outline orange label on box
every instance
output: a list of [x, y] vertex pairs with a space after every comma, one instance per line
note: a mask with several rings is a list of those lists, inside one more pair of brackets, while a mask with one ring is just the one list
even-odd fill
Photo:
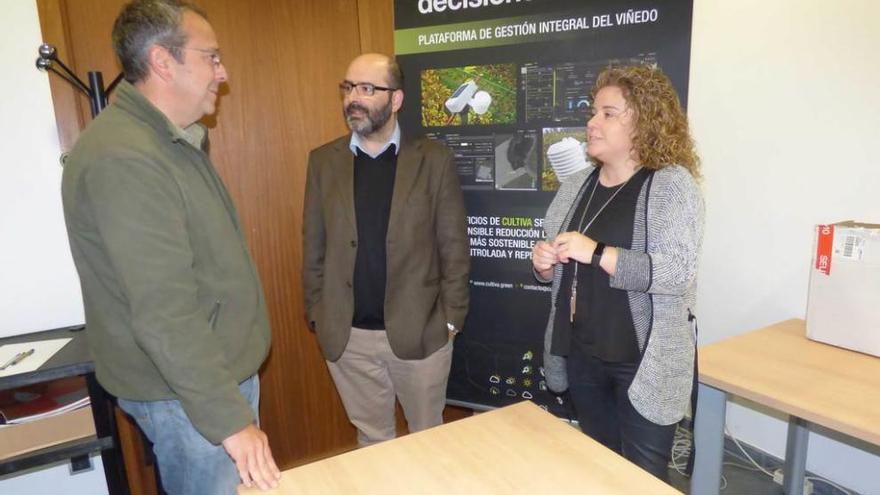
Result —
[[834, 229], [834, 225], [820, 225], [818, 228], [816, 264], [815, 268], [826, 275], [830, 275], [833, 246]]

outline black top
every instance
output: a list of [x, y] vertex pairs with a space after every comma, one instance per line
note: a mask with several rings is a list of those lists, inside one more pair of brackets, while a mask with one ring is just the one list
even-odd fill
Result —
[[386, 241], [397, 162], [396, 147], [392, 145], [374, 159], [359, 149], [354, 161], [354, 198], [358, 240], [353, 282], [354, 296], [354, 311], [352, 326], [360, 328], [381, 330], [385, 328], [384, 315], [384, 308], [386, 277]]
[[[625, 363], [638, 362], [640, 354], [632, 318], [627, 291], [610, 287], [610, 276], [600, 267], [572, 261], [564, 266], [558, 296], [556, 317], [554, 321], [554, 354], [578, 354], [595, 357], [604, 361]], [[585, 227], [596, 214], [601, 211], [586, 231], [586, 235], [597, 242], [603, 242], [609, 246], [631, 249], [635, 209], [642, 186], [648, 175], [646, 169], [641, 169], [623, 186], [604, 187], [601, 183], [597, 184], [585, 216], [584, 211], [598, 176], [595, 172], [587, 182], [581, 198], [572, 215], [567, 231], [576, 231]], [[578, 265], [575, 321], [570, 324], [570, 298], [576, 263]], [[613, 194], [613, 199], [602, 209]]]

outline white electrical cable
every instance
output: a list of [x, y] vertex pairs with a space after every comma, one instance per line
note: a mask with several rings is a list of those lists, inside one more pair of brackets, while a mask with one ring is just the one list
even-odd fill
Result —
[[[685, 472], [687, 461], [692, 449], [693, 433], [688, 429], [677, 426], [671, 451], [671, 458], [668, 466], [682, 476], [687, 477]], [[773, 473], [759, 465], [725, 426], [725, 433], [734, 443], [751, 464], [750, 465], [733, 462], [723, 462], [722, 466], [730, 466], [755, 472], [760, 472], [773, 479]], [[804, 478], [813, 482], [822, 482], [846, 495], [854, 495], [851, 491], [838, 484], [824, 478], [813, 476], [808, 476]], [[720, 490], [724, 490], [728, 483], [726, 478], [722, 475]], [[727, 453], [734, 455], [738, 454], [725, 449]]]
[[[756, 462], [746, 451], [736, 438], [731, 433], [725, 426], [725, 432], [734, 442], [740, 450], [756, 468], [773, 479], [773, 474], [765, 469]], [[822, 482], [840, 491], [845, 495], [852, 495], [852, 492], [841, 486], [827, 479], [816, 476], [808, 476], [804, 479], [815, 482], [817, 481]]]
[[767, 476], [773, 479], [773, 473], [768, 471], [756, 462], [748, 453], [742, 446], [736, 438], [732, 435], [730, 433], [725, 425], [725, 433], [732, 439], [735, 444], [751, 463]]
[[686, 429], [677, 426], [671, 452], [671, 457], [669, 465], [672, 468], [682, 476], [687, 476], [684, 470], [687, 464], [687, 460], [691, 452], [692, 438], [691, 432]]

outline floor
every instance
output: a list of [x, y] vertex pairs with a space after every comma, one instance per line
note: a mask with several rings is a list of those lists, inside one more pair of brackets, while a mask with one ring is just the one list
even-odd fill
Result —
[[[782, 486], [776, 484], [764, 473], [744, 467], [725, 465], [723, 469], [723, 477], [721, 494], [740, 495], [783, 495]], [[670, 469], [670, 481], [675, 488], [686, 494], [690, 494], [689, 479]], [[737, 459], [736, 463], [741, 464]]]
[[[746, 458], [746, 454], [760, 464], [765, 471], [772, 472], [781, 466], [781, 461], [747, 445], [737, 445], [729, 439], [726, 442], [724, 454], [723, 476], [720, 493], [724, 495], [784, 495], [781, 485], [775, 483], [770, 476], [762, 471]], [[677, 471], [673, 466], [669, 469], [671, 485], [685, 494], [690, 494], [690, 479], [679, 473], [684, 471], [690, 451], [692, 436], [691, 432], [683, 428], [678, 428], [672, 450], [672, 463], [678, 466]], [[844, 491], [822, 482], [814, 481], [812, 495], [860, 495], [852, 490]]]

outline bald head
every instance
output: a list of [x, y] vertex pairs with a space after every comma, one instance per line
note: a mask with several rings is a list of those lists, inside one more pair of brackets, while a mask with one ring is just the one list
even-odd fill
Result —
[[387, 55], [379, 53], [366, 53], [355, 58], [350, 64], [346, 73], [346, 79], [350, 81], [367, 81], [364, 79], [358, 79], [358, 76], [368, 76], [379, 81], [373, 83], [379, 85], [401, 90], [403, 86], [403, 76], [399, 66], [395, 60]]

